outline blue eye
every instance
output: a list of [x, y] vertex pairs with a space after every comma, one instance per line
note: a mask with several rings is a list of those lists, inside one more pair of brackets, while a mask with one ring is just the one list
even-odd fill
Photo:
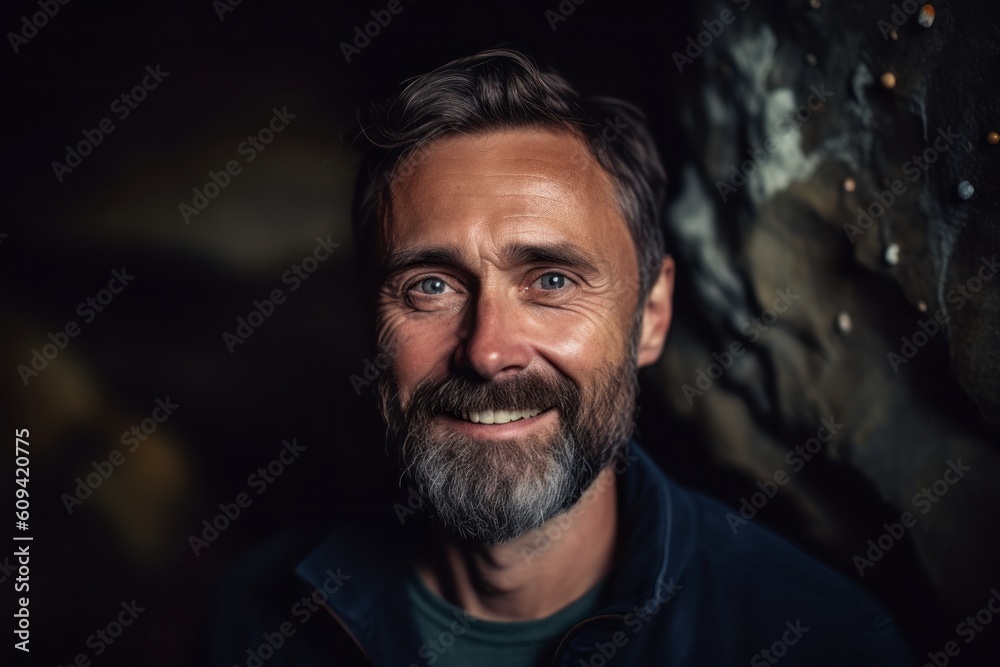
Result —
[[417, 285], [417, 287], [420, 292], [424, 294], [442, 294], [447, 284], [439, 278], [433, 277], [432, 277], [421, 280]]
[[567, 285], [567, 277], [559, 273], [551, 272], [543, 275], [538, 279], [541, 289], [548, 290], [561, 290]]

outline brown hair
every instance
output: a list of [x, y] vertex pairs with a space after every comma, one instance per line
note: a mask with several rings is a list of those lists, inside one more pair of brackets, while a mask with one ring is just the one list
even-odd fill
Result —
[[611, 98], [582, 98], [565, 79], [551, 71], [541, 71], [530, 57], [517, 51], [505, 48], [489, 50], [451, 62], [410, 81], [383, 105], [374, 105], [359, 134], [366, 142], [364, 160], [356, 182], [352, 213], [355, 239], [361, 248], [377, 243], [377, 224], [389, 210], [392, 181], [409, 174], [422, 161], [427, 143], [452, 134], [471, 134], [531, 127], [563, 128], [583, 138], [598, 163], [614, 179], [616, 198], [635, 244], [639, 265], [640, 309], [660, 268], [664, 251], [661, 217], [666, 188], [666, 175], [643, 114], [630, 104]]

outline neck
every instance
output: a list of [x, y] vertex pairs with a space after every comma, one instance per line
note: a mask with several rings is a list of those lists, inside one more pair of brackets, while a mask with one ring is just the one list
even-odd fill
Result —
[[605, 468], [573, 507], [554, 517], [537, 529], [501, 545], [489, 545], [461, 540], [451, 535], [442, 534], [426, 559], [417, 566], [418, 574], [431, 591], [475, 617], [500, 621], [519, 621], [543, 618], [556, 612], [582, 596], [608, 574], [613, 564], [617, 530], [616, 476], [611, 466]]

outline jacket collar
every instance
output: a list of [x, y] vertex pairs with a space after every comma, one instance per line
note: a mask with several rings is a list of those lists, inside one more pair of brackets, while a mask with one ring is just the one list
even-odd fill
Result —
[[[297, 574], [316, 591], [325, 591], [329, 608], [377, 664], [409, 664], [415, 661], [422, 643], [411, 620], [403, 583], [409, 563], [399, 555], [408, 553], [405, 531], [377, 534], [369, 527], [363, 534], [351, 529], [339, 529], [298, 565]], [[606, 594], [606, 605], [599, 614], [625, 614], [659, 604], [681, 574], [691, 554], [693, 543], [693, 511], [635, 439], [612, 463], [618, 476], [619, 532], [616, 563]], [[331, 588], [329, 581], [343, 582]]]

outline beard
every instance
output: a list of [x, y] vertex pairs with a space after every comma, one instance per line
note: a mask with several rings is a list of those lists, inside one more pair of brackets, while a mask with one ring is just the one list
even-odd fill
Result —
[[[633, 433], [638, 385], [634, 335], [632, 349], [621, 362], [601, 368], [587, 391], [565, 376], [526, 371], [500, 380], [484, 381], [477, 376], [454, 374], [418, 385], [405, 409], [398, 402], [398, 386], [391, 371], [379, 377], [380, 408], [401, 467], [440, 524], [461, 538], [491, 545], [502, 544], [531, 531], [576, 503], [584, 492], [627, 443]], [[554, 434], [544, 429], [522, 437], [502, 439], [476, 439], [434, 422], [440, 416], [499, 409], [524, 410], [541, 408], [556, 411], [559, 425]]]

